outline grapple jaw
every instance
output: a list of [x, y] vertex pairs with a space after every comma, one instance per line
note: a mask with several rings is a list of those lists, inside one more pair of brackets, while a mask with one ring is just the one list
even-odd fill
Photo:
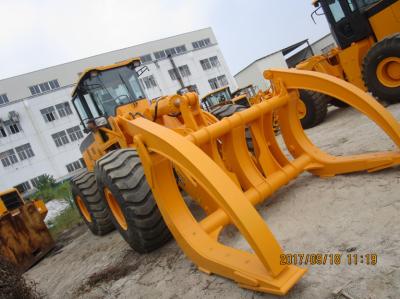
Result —
[[[334, 96], [360, 111], [378, 124], [388, 135], [396, 145], [400, 147], [400, 126], [391, 114], [372, 98], [360, 90], [341, 80], [315, 72], [292, 70], [272, 70], [265, 73], [265, 77], [273, 82], [275, 89], [273, 96], [245, 110], [217, 122], [202, 112], [192, 95], [184, 95], [174, 102], [180, 109], [190, 129], [181, 134], [144, 118], [130, 120], [118, 117], [117, 122], [126, 134], [132, 137], [141, 159], [147, 179], [166, 223], [185, 254], [204, 272], [218, 274], [236, 281], [240, 286], [258, 291], [281, 295], [286, 294], [307, 270], [300, 267], [280, 264], [280, 257], [283, 253], [282, 248], [254, 206], [262, 202], [277, 190], [306, 170], [320, 176], [333, 176], [337, 174], [366, 170], [371, 171], [398, 165], [400, 161], [400, 152], [371, 153], [357, 156], [335, 157], [325, 153], [312, 144], [304, 132], [297, 116], [296, 106], [299, 99], [297, 89], [308, 89]], [[222, 228], [229, 224], [235, 225], [251, 247], [252, 252], [236, 249], [225, 245], [218, 241], [218, 236]], [[278, 112], [280, 128], [287, 148], [293, 157], [290, 161], [284, 154], [277, 143], [272, 125], [273, 111]], [[208, 214], [201, 220], [196, 220], [187, 206], [179, 188], [184, 189]], [[251, 154], [246, 146], [245, 130], [250, 130], [255, 150]]]

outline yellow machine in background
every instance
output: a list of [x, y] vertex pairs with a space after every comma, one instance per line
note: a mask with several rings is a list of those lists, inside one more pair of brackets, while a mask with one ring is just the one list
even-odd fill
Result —
[[[323, 177], [359, 171], [376, 171], [400, 164], [400, 151], [334, 157], [318, 149], [305, 134], [298, 117], [299, 88], [325, 94], [334, 95], [370, 118], [400, 147], [400, 124], [383, 106], [363, 91], [342, 80], [317, 72], [293, 70], [268, 70], [263, 76], [272, 82], [272, 91], [269, 98], [219, 121], [201, 108], [197, 93], [189, 93], [162, 97], [150, 104], [139, 85], [140, 59], [133, 59], [110, 66], [92, 68], [83, 72], [73, 93], [73, 102], [88, 135], [83, 141], [80, 149], [88, 169], [71, 180], [74, 199], [86, 224], [95, 234], [102, 235], [115, 227], [134, 250], [141, 253], [157, 249], [173, 237], [189, 259], [202, 271], [209, 274], [214, 273], [232, 279], [242, 287], [280, 295], [286, 294], [306, 272], [305, 268], [280, 263], [283, 250], [266, 223], [254, 207], [267, 199], [275, 192], [305, 171]], [[251, 247], [249, 251], [237, 249], [222, 243], [219, 236], [224, 227], [230, 224], [235, 225]], [[273, 113], [277, 113], [282, 137], [292, 157], [288, 159], [277, 142], [272, 125]], [[194, 218], [181, 191], [204, 210], [204, 216]], [[245, 130], [250, 130], [254, 150], [250, 152], [246, 142]]]
[[47, 208], [42, 200], [36, 200], [32, 202], [25, 202], [21, 196], [17, 189], [13, 188], [0, 192], [0, 255], [5, 257], [23, 271], [25, 271], [51, 250], [54, 246], [54, 242], [44, 221], [47, 214]]
[[252, 95], [247, 92], [247, 91], [250, 86], [236, 91], [233, 93], [231, 93], [229, 86], [225, 86], [212, 91], [200, 99], [201, 105], [203, 109], [211, 113], [215, 110], [222, 106], [229, 104], [238, 105], [242, 106], [246, 108], [250, 107], [251, 103], [250, 102], [250, 98], [256, 94]]
[[[318, 16], [318, 12], [321, 8], [330, 26], [332, 34], [339, 46], [324, 55], [313, 56], [297, 65], [296, 69], [318, 71], [348, 81], [363, 90], [371, 92], [377, 99], [388, 102], [400, 102], [400, 0], [315, 0], [314, 5], [318, 8], [315, 12]], [[328, 102], [339, 107], [347, 106], [344, 102], [334, 98], [334, 96], [326, 96], [318, 104], [320, 108], [310, 112], [322, 121], [325, 116]], [[317, 97], [316, 95], [310, 94], [304, 97], [311, 96]], [[313, 109], [312, 104], [306, 109]]]

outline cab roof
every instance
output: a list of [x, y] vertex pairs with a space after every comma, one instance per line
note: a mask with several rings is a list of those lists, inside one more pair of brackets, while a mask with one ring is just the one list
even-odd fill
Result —
[[214, 94], [224, 90], [227, 89], [229, 89], [229, 86], [223, 86], [223, 87], [216, 89], [202, 97], [201, 100], [202, 101], [207, 97]]
[[75, 96], [78, 87], [81, 82], [90, 72], [95, 70], [100, 71], [102, 71], [112, 69], [131, 64], [136, 61], [139, 61], [140, 63], [140, 58], [136, 57], [137, 58], [133, 58], [129, 59], [113, 64], [105, 66], [99, 66], [85, 69], [80, 75], [76, 84], [71, 94], [73, 96]]
[[11, 188], [1, 191], [0, 192], [0, 197], [10, 193], [17, 192], [19, 194], [18, 190], [15, 188]]

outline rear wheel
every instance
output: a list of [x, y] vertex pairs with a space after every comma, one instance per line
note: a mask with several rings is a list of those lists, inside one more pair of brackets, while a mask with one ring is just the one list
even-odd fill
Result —
[[136, 151], [132, 149], [119, 149], [109, 153], [97, 161], [96, 166], [96, 176], [104, 198], [111, 212], [113, 222], [123, 237], [134, 250], [141, 253], [149, 252], [160, 247], [171, 239], [171, 235], [165, 223], [154, 199], [152, 193], [145, 176], [140, 159]]
[[388, 102], [400, 102], [400, 34], [395, 34], [384, 39], [376, 43], [368, 52], [363, 61], [363, 66], [362, 75], [366, 86], [373, 95], [380, 100]]
[[[227, 105], [220, 106], [212, 110], [211, 112], [216, 118], [220, 120], [225, 117], [228, 117], [234, 114], [234, 113], [242, 111], [247, 109], [247, 108], [241, 105], [231, 104], [225, 104]], [[254, 146], [252, 141], [251, 134], [250, 130], [247, 127], [245, 130], [245, 135], [247, 146], [249, 151], [253, 153], [254, 151]]]
[[96, 182], [94, 173], [85, 170], [73, 178], [70, 183], [74, 201], [84, 221], [94, 235], [104, 235], [115, 229], [115, 228], [111, 220], [111, 216], [107, 207], [101, 196]]
[[301, 100], [304, 104], [306, 109], [305, 113], [300, 119], [303, 128], [306, 129], [311, 128], [317, 125], [323, 121], [326, 116], [327, 112], [327, 108], [329, 100], [326, 95], [308, 90], [299, 90]]

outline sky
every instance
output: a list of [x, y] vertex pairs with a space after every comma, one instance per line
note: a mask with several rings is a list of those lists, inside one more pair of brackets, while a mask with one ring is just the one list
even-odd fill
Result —
[[317, 26], [313, 22], [310, 16], [314, 8], [311, 4], [311, 0], [160, 0], [37, 0], [0, 0], [0, 10], [2, 14], [0, 21], [0, 79], [6, 78], [24, 73], [110, 51], [211, 26], [216, 36], [221, 50], [232, 73], [235, 74], [254, 60], [304, 39], [314, 41], [330, 32], [324, 16], [317, 17]]

